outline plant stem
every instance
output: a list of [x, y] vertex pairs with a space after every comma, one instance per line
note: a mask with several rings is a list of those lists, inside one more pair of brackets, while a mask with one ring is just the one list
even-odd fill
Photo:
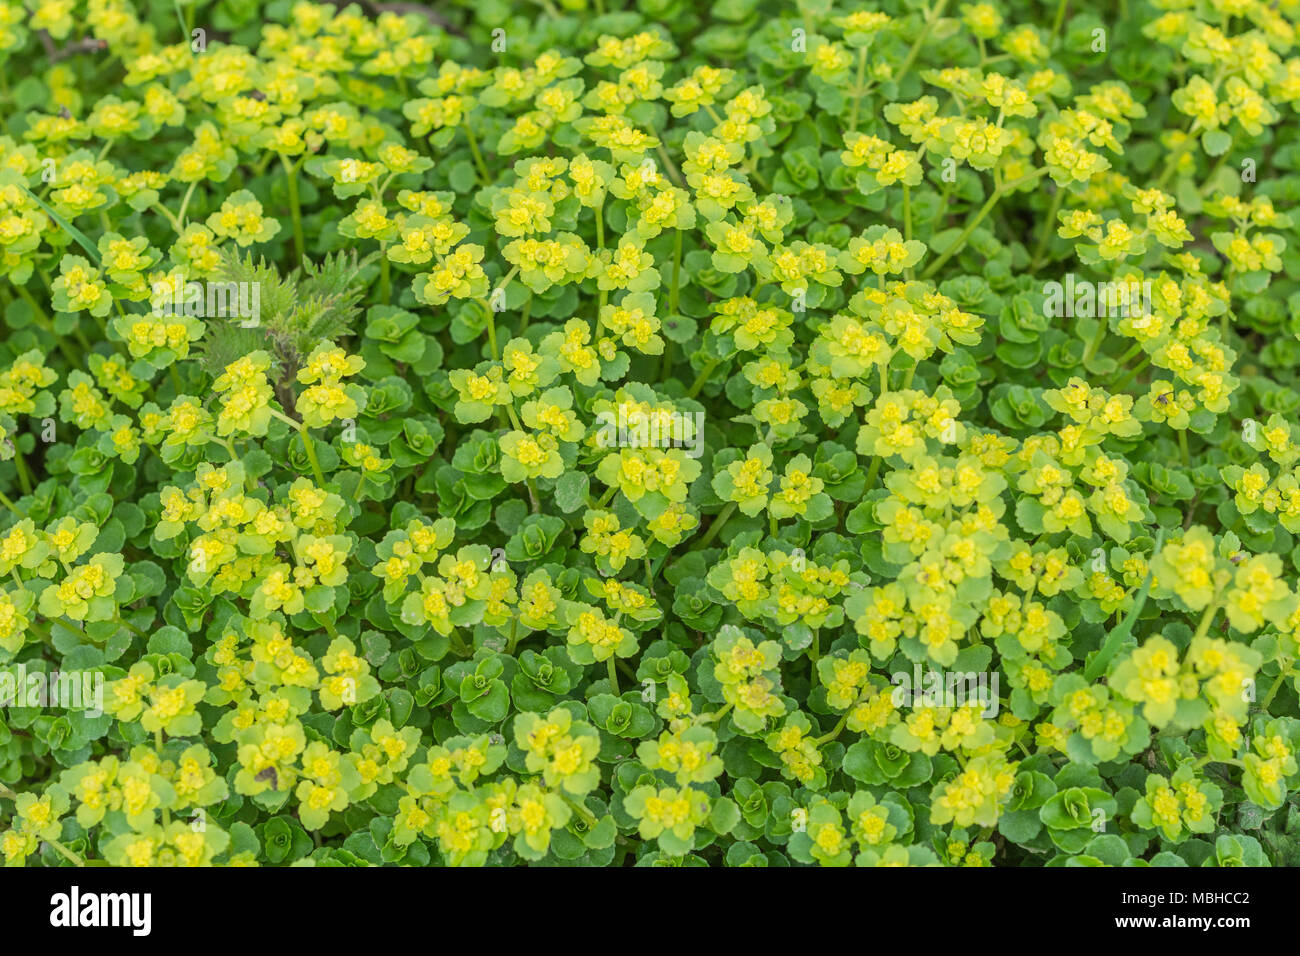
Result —
[[675, 232], [674, 257], [674, 268], [672, 284], [670, 288], [669, 299], [669, 311], [671, 315], [676, 315], [678, 310], [680, 283], [682, 265], [683, 243], [683, 231], [678, 228]]
[[305, 423], [298, 424], [298, 430], [318, 486], [321, 488], [325, 488], [325, 481], [321, 467], [315, 451], [314, 442]]
[[500, 357], [495, 330], [494, 314], [494, 310], [489, 303], [487, 315], [487, 330], [491, 355], [494, 362], [499, 361]]
[[860, 101], [863, 91], [867, 58], [867, 48], [863, 46], [858, 49], [858, 59], [856, 79], [853, 91], [853, 99], [851, 111], [849, 128], [850, 132], [856, 132], [858, 119]]
[[531, 292], [523, 305], [520, 327], [518, 333], [521, 337], [529, 326], [531, 309], [533, 304], [533, 294]]
[[1199, 121], [1195, 121], [1183, 141], [1168, 158], [1166, 169], [1156, 184], [1156, 189], [1163, 189], [1165, 185], [1174, 174], [1177, 169], [1184, 154], [1188, 152], [1197, 141], [1195, 134]]
[[1209, 171], [1204, 181], [1197, 191], [1200, 196], [1204, 198], [1213, 185], [1213, 180], [1231, 153], [1235, 145], [1235, 136], [1228, 148], [1220, 155]]
[[175, 232], [179, 235], [183, 230], [181, 224], [174, 214], [160, 202], [155, 202], [151, 208], [163, 214], [170, 224]]
[[1241, 768], [1244, 766], [1243, 762], [1234, 758], [1222, 759], [1215, 759], [1208, 755], [1195, 762], [1193, 766], [1193, 770], [1198, 770], [1210, 763], [1221, 763]]
[[612, 692], [617, 697], [619, 693], [619, 684], [617, 672], [617, 664], [615, 656], [612, 656], [607, 659], [607, 668], [609, 680], [613, 689]]
[[726, 714], [730, 712], [734, 705], [733, 703], [727, 703], [717, 711], [703, 716], [701, 719], [711, 723], [716, 723], [722, 719]]
[[1117, 361], [1119, 365], [1124, 365], [1143, 350], [1143, 346], [1140, 342], [1135, 344], [1122, 355]]
[[300, 265], [305, 256], [305, 242], [303, 230], [297, 175], [297, 166], [285, 156], [281, 154], [281, 161], [286, 173], [291, 212], [292, 225], [295, 248], [297, 255], [297, 264]]
[[23, 453], [15, 447], [14, 452], [14, 460], [21, 489], [24, 495], [28, 495], [32, 494], [33, 488], [30, 474], [25, 462]]
[[177, 221], [183, 230], [185, 220], [185, 216], [189, 203], [198, 184], [198, 179], [190, 184], [184, 196], [178, 213], [176, 217]]
[[53, 839], [44, 839], [44, 841], [54, 848], [58, 852], [76, 866], [81, 867], [85, 867], [85, 862], [83, 858], [67, 848], [60, 841]]
[[[672, 282], [669, 293], [668, 306], [670, 317], [675, 317], [678, 312], [683, 246], [683, 235], [682, 230], [675, 230], [674, 257], [674, 266]], [[674, 341], [670, 338], [665, 337], [664, 345], [660, 367], [660, 379], [667, 379], [671, 368]]]
[[[22, 285], [14, 285], [20, 296], [33, 309], [36, 325], [54, 337], [56, 346], [67, 361], [75, 368], [80, 367], [81, 362], [76, 355], [72, 353], [68, 345], [64, 340], [54, 329], [53, 322], [30, 292]], [[87, 346], [86, 351], [90, 351]]]
[[579, 814], [587, 824], [589, 828], [593, 828], [598, 825], [598, 819], [587, 808], [564, 793], [557, 790], [557, 791], [566, 804]]
[[831, 731], [815, 739], [814, 743], [819, 747], [837, 738], [846, 725], [849, 718], [855, 708], [864, 700], [871, 685], [867, 684], [854, 702], [849, 706]]
[[123, 618], [121, 618], [120, 610], [115, 616], [114, 620], [137, 636], [147, 641], [149, 639], [149, 635]]
[[656, 148], [657, 153], [667, 169], [668, 173], [670, 177], [678, 188], [684, 188], [684, 182], [679, 171], [664, 146], [661, 142]]
[[[1133, 606], [1120, 624], [1110, 634], [1084, 671], [1084, 678], [1090, 682], [1096, 681], [1105, 671], [1107, 666], [1131, 633], [1144, 606], [1152, 583], [1152, 573], [1149, 568], [1146, 577]], [[1163, 544], [1164, 530], [1160, 529], [1157, 534], [1152, 556], [1159, 552]]]
[[874, 486], [873, 484], [879, 472], [881, 465], [883, 459], [879, 456], [875, 456], [872, 461], [866, 479], [865, 486], [865, 490], [872, 490]]
[[1211, 624], [1221, 605], [1217, 591], [1211, 603], [1206, 608], [1198, 625], [1198, 627], [1193, 637], [1193, 641], [1204, 636], [1208, 631]]
[[1041, 229], [1031, 260], [1029, 271], [1033, 272], [1037, 269], [1046, 251], [1057, 223], [1057, 216], [1064, 199], [1065, 191], [1063, 187], [1058, 186]]
[[491, 183], [491, 177], [486, 166], [470, 121], [467, 115], [463, 124], [468, 142], [482, 185], [486, 186]]
[[1146, 356], [1140, 363], [1131, 370], [1118, 382], [1113, 386], [1112, 391], [1118, 392], [1127, 387], [1146, 366], [1150, 364], [1150, 356]]
[[912, 236], [912, 221], [910, 197], [910, 187], [903, 183], [903, 204], [904, 234], [905, 240], [911, 240]]
[[893, 79], [896, 84], [901, 84], [916, 60], [925, 41], [941, 16], [949, 0], [939, 0], [928, 15], [922, 30], [915, 41], [898, 73]]
[[1284, 669], [1280, 670], [1278, 674], [1260, 705], [1261, 710], [1266, 711], [1286, 678], [1290, 675], [1295, 663], [1294, 659], [1288, 661], [1287, 665]]
[[720, 360], [710, 359], [701, 370], [696, 379], [687, 393], [686, 398], [693, 398], [698, 395], [708, 377], [720, 365]]
[[716, 515], [707, 532], [700, 542], [700, 549], [708, 547], [720, 532], [722, 528], [737, 508], [736, 502], [728, 502], [726, 506]]
[[969, 219], [963, 231], [941, 256], [922, 274], [922, 278], [931, 278], [943, 264], [963, 249], [967, 240], [976, 227], [984, 220], [1003, 197], [1015, 189], [1039, 178], [1047, 173], [1047, 169], [1039, 169], [1010, 183], [1001, 185], [995, 188], [979, 211]]
[[1059, 0], [1052, 26], [1050, 38], [1054, 39], [1059, 31], [1064, 20], [1066, 9], [1068, 4], [1068, 0]]
[[1082, 364], [1086, 365], [1095, 357], [1104, 341], [1108, 330], [1108, 324], [1106, 318], [1102, 317], [1097, 319], [1098, 323], [1097, 330], [1093, 337], [1087, 345], [1082, 360]]

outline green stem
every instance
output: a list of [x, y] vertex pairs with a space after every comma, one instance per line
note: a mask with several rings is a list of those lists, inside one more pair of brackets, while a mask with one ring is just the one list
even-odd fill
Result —
[[869, 491], [874, 489], [874, 482], [879, 472], [883, 458], [876, 456], [873, 459], [866, 477], [865, 490]]
[[760, 174], [757, 169], [757, 159], [753, 157], [748, 157], [744, 163], [744, 168], [747, 174], [761, 187], [764, 192], [770, 192], [770, 187], [765, 177]]
[[295, 248], [297, 255], [297, 264], [301, 264], [305, 256], [305, 241], [302, 223], [301, 209], [297, 177], [297, 166], [285, 156], [281, 154], [281, 161], [286, 173], [291, 212], [292, 225]]
[[1269, 688], [1269, 692], [1264, 695], [1264, 699], [1260, 703], [1260, 710], [1268, 710], [1273, 699], [1282, 688], [1282, 684], [1291, 674], [1291, 669], [1296, 666], [1295, 658], [1287, 662], [1287, 666], [1278, 672]]
[[1068, 4], [1068, 0], [1059, 0], [1052, 26], [1050, 38], [1054, 40], [1062, 25]]
[[1218, 593], [1217, 590], [1215, 596], [1210, 605], [1206, 607], [1192, 640], [1194, 641], [1206, 635], [1213, 620], [1221, 606]]
[[904, 236], [905, 240], [911, 240], [912, 236], [912, 221], [910, 197], [910, 187], [903, 183], [903, 202]]
[[77, 867], [85, 867], [85, 860], [80, 856], [67, 848], [59, 841], [54, 839], [43, 839], [48, 844]]
[[716, 711], [702, 716], [700, 720], [712, 723], [717, 723], [731, 711], [734, 705], [733, 703], [728, 703]]
[[14, 460], [21, 489], [24, 495], [31, 495], [33, 490], [31, 476], [25, 462], [23, 453], [15, 447], [14, 452]]
[[669, 299], [669, 314], [676, 316], [678, 309], [680, 282], [682, 265], [683, 243], [683, 231], [678, 228], [675, 232], [674, 257], [674, 268], [672, 284], [670, 288]]
[[[56, 346], [67, 361], [75, 368], [79, 368], [82, 364], [80, 360], [70, 349], [68, 345], [64, 340], [54, 329], [53, 322], [30, 292], [23, 285], [14, 285], [20, 296], [33, 309], [36, 325], [54, 337]], [[85, 350], [89, 352], [89, 347], [85, 345]]]
[[587, 824], [589, 828], [593, 828], [597, 826], [599, 821], [587, 808], [564, 793], [557, 790], [556, 792], [573, 810], [579, 814]]
[[1039, 178], [1047, 173], [1047, 169], [1041, 169], [1006, 184], [997, 186], [977, 213], [970, 218], [962, 232], [941, 256], [921, 275], [927, 279], [934, 275], [942, 265], [963, 249], [972, 232], [984, 220], [1003, 197], [1015, 189]]
[[1097, 319], [1098, 324], [1097, 329], [1092, 339], [1088, 344], [1082, 359], [1082, 364], [1086, 365], [1095, 357], [1104, 341], [1108, 330], [1108, 325], [1107, 321], [1103, 316]]
[[493, 361], [499, 361], [500, 357], [495, 329], [494, 310], [489, 303], [487, 317], [487, 330], [489, 341], [490, 351]]
[[1058, 186], [1041, 229], [1040, 234], [1033, 253], [1029, 269], [1031, 273], [1037, 269], [1046, 251], [1057, 224], [1057, 217], [1065, 195], [1065, 188]]
[[716, 515], [707, 532], [700, 542], [700, 549], [708, 547], [716, 537], [737, 508], [736, 502], [728, 502], [726, 506]]
[[617, 662], [615, 657], [611, 655], [607, 660], [607, 667], [608, 677], [612, 688], [612, 692], [616, 697], [619, 693], [619, 684], [617, 672]]
[[1120, 365], [1125, 365], [1135, 356], [1142, 352], [1143, 348], [1143, 343], [1137, 342], [1116, 361]]
[[678, 188], [684, 188], [684, 181], [681, 176], [680, 172], [662, 143], [660, 143], [656, 148], [657, 153], [664, 164], [670, 177]]
[[491, 177], [486, 166], [470, 121], [467, 115], [463, 124], [468, 142], [482, 185], [486, 186], [491, 183]]
[[531, 310], [533, 305], [533, 294], [530, 293], [524, 304], [522, 311], [521, 322], [518, 335], [522, 336], [529, 326]]
[[[1146, 577], [1133, 606], [1119, 626], [1114, 629], [1084, 671], [1085, 681], [1094, 682], [1105, 672], [1107, 666], [1131, 633], [1144, 606], [1152, 583], [1152, 574], [1149, 568]], [[1163, 542], [1164, 530], [1160, 529], [1157, 534], [1152, 556], [1159, 553]]]
[[1150, 356], [1146, 356], [1141, 362], [1127, 373], [1123, 378], [1112, 387], [1112, 392], [1117, 392], [1121, 391], [1129, 385], [1136, 377], [1139, 373], [1149, 365], [1151, 360]]
[[915, 41], [898, 73], [893, 79], [896, 84], [901, 84], [915, 62], [925, 41], [941, 16], [949, 1], [950, 0], [939, 0], [930, 12], [921, 32]]
[[826, 734], [815, 739], [814, 744], [819, 747], [837, 738], [845, 727], [850, 716], [855, 708], [865, 700], [867, 694], [870, 689], [870, 685], [862, 689], [862, 691], [853, 703], [846, 710], [832, 730]]
[[1191, 468], [1191, 461], [1186, 433], [1186, 429], [1177, 430], [1179, 448], [1183, 466], [1186, 468]]
[[1295, 663], [1294, 659], [1289, 660], [1285, 668], [1279, 671], [1270, 688], [1260, 705], [1261, 710], [1267, 712], [1268, 708], [1284, 681], [1291, 673]]
[[119, 610], [114, 619], [116, 622], [130, 631], [136, 636], [148, 641], [149, 635], [139, 628], [122, 618]]
[[686, 398], [693, 398], [698, 395], [706, 380], [721, 363], [721, 360], [710, 359], [701, 370], [696, 379], [687, 393]]
[[1163, 189], [1165, 185], [1174, 174], [1178, 167], [1182, 158], [1192, 147], [1197, 142], [1196, 131], [1200, 121], [1196, 121], [1192, 125], [1183, 141], [1168, 158], [1166, 167], [1163, 174], [1156, 184], [1156, 189]]
[[186, 213], [189, 203], [198, 184], [198, 180], [194, 180], [189, 186], [184, 196], [178, 213], [176, 219], [183, 230], [184, 227]]
[[1213, 180], [1226, 161], [1235, 146], [1235, 135], [1228, 147], [1218, 158], [1209, 171], [1204, 181], [1197, 191], [1200, 196], [1204, 198], [1213, 185]]
[[1221, 763], [1241, 768], [1245, 767], [1243, 762], [1234, 758], [1222, 759], [1215, 759], [1208, 755], [1195, 762], [1193, 766], [1193, 770], [1198, 770], [1210, 763]]
[[298, 430], [318, 486], [321, 488], [325, 488], [325, 480], [316, 452], [313, 440], [306, 425], [303, 423], [298, 426]]
[[151, 208], [163, 214], [170, 224], [175, 232], [179, 234], [184, 230], [175, 215], [160, 202], [155, 202]]
[[858, 51], [858, 60], [855, 84], [853, 91], [853, 99], [851, 111], [849, 128], [850, 132], [855, 132], [857, 128], [859, 109], [865, 78], [865, 72], [867, 60], [867, 46], [861, 46]]
[[[674, 266], [672, 282], [669, 293], [668, 304], [670, 321], [677, 316], [678, 310], [683, 248], [683, 235], [682, 230], [675, 230], [674, 259]], [[671, 369], [674, 344], [673, 339], [665, 337], [660, 366], [660, 380], [666, 380]]]

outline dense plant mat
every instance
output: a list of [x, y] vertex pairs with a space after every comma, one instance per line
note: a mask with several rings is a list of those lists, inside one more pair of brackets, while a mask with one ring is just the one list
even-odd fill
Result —
[[571, 0], [405, 4], [0, 2], [0, 307], [0, 852], [6, 865], [1270, 865], [1296, 860], [1300, 521], [1299, 261], [1291, 205], [1300, 188], [1300, 57], [1295, 0], [1061, 2]]

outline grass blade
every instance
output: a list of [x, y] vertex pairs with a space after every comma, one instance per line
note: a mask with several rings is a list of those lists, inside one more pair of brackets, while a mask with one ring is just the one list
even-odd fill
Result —
[[62, 229], [82, 247], [87, 253], [97, 268], [103, 263], [97, 246], [88, 237], [27, 187], [21, 186]]

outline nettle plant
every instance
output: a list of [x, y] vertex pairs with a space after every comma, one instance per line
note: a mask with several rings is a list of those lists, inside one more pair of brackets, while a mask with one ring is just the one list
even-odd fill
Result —
[[443, 3], [428, 11], [290, 2], [0, 1], [0, 305], [0, 852], [6, 865], [1264, 865], [1296, 862], [1300, 531], [1300, 264], [1290, 206], [1300, 190], [1298, 2], [1133, 0], [1110, 7], [1059, 2], [660, 0]]

